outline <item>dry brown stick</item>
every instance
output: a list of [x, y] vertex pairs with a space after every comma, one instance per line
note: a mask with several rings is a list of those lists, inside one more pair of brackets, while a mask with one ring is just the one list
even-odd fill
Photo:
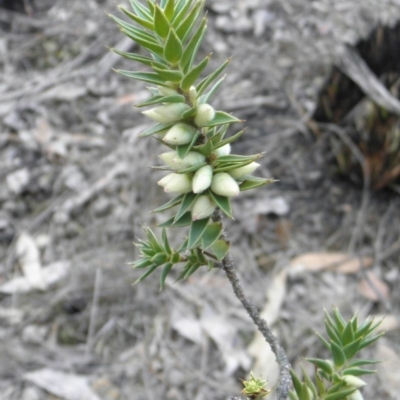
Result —
[[[288, 396], [289, 388], [292, 381], [290, 374], [290, 364], [284, 350], [270, 328], [265, 320], [261, 317], [259, 312], [257, 309], [244, 293], [240, 280], [236, 272], [235, 265], [229, 253], [222, 261], [222, 268], [225, 272], [236, 296], [242, 304], [244, 308], [267, 342], [275, 355], [280, 370], [280, 374], [277, 388], [278, 396], [278, 400], [286, 400]], [[222, 217], [221, 212], [218, 208], [213, 217], [213, 221], [218, 221], [222, 223]], [[227, 241], [223, 226], [221, 238]]]

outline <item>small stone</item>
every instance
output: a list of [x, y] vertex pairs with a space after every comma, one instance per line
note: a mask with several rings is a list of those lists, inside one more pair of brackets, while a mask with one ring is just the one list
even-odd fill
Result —
[[30, 181], [30, 174], [28, 169], [26, 168], [22, 168], [8, 175], [7, 174], [6, 181], [9, 191], [17, 195], [21, 194], [27, 187]]
[[112, 205], [109, 199], [105, 197], [101, 197], [95, 201], [92, 205], [92, 210], [94, 215], [98, 217], [103, 217], [107, 215], [111, 211]]
[[38, 344], [42, 344], [46, 337], [48, 333], [48, 329], [46, 326], [34, 325], [28, 325], [23, 329], [22, 334], [22, 340], [26, 343]]

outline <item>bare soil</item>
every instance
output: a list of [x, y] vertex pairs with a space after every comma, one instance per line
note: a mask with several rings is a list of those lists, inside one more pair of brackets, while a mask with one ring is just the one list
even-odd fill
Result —
[[[157, 272], [135, 288], [130, 285], [139, 275], [126, 264], [137, 257], [132, 242], [142, 235], [142, 226], [151, 226], [169, 216], [147, 213], [168, 198], [155, 183], [161, 173], [150, 171], [162, 149], [158, 141], [137, 138], [148, 122], [133, 105], [149, 96], [144, 85], [117, 75], [111, 68], [136, 70], [138, 66], [112, 55], [105, 46], [134, 50], [105, 13], [118, 13], [113, 0], [35, 0], [31, 15], [0, 9], [0, 398], [6, 400], [65, 399], [69, 400], [224, 399], [239, 395], [241, 382], [255, 366], [248, 349], [256, 330], [233, 294], [222, 271], [201, 270], [184, 283], [167, 282], [167, 287], [160, 293]], [[399, 399], [400, 376], [392, 371], [400, 362], [400, 290], [400, 201], [398, 187], [374, 192], [339, 174], [332, 146], [339, 136], [325, 126], [317, 136], [309, 125], [321, 88], [345, 45], [355, 45], [379, 24], [391, 26], [400, 19], [399, 0], [326, 0], [208, 0], [209, 29], [201, 53], [213, 52], [210, 70], [233, 56], [224, 85], [212, 104], [246, 121], [247, 133], [235, 146], [233, 152], [247, 154], [266, 152], [258, 175], [280, 180], [260, 190], [247, 192], [234, 201], [235, 220], [226, 222], [235, 260], [245, 288], [260, 310], [268, 304], [277, 311], [272, 323], [293, 365], [298, 369], [301, 357], [325, 355], [313, 331], [323, 332], [323, 307], [339, 306], [345, 316], [386, 315], [391, 324], [381, 345], [365, 350], [365, 356], [389, 359], [392, 366], [366, 378], [365, 399]], [[336, 269], [338, 265], [314, 271], [306, 261], [300, 270], [292, 260], [306, 253], [322, 254], [341, 253], [367, 264], [365, 269], [345, 274]], [[283, 276], [283, 286], [276, 283]]]

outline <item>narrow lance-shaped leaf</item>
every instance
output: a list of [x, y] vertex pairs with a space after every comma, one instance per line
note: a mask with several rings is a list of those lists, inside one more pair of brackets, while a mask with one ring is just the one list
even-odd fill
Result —
[[119, 9], [124, 13], [130, 18], [142, 26], [150, 30], [153, 30], [153, 23], [147, 19], [141, 18], [134, 14], [128, 10], [123, 6], [119, 6]]
[[159, 123], [147, 129], [140, 134], [139, 133], [139, 137], [144, 137], [159, 133], [163, 131], [168, 129], [174, 125], [172, 124], [165, 124]]
[[195, 82], [206, 67], [209, 61], [210, 57], [210, 55], [208, 55], [196, 66], [187, 73], [182, 80], [180, 85], [182, 90], [186, 93]]
[[155, 61], [151, 58], [139, 55], [135, 53], [124, 52], [114, 48], [109, 49], [119, 55], [125, 58], [133, 60], [148, 66], [152, 67], [154, 66], [158, 68], [165, 68], [167, 67], [163, 64], [159, 63]]
[[221, 74], [228, 65], [232, 59], [228, 59], [216, 70], [201, 81], [197, 87], [198, 96], [200, 96], [211, 83]]
[[152, 21], [152, 17], [148, 9], [139, 2], [140, 1], [134, 0], [130, 0], [131, 5], [136, 14], [140, 17], [149, 21], [150, 22]]
[[373, 374], [377, 372], [376, 370], [370, 370], [359, 368], [353, 367], [355, 368], [348, 368], [342, 371], [342, 374], [345, 375], [361, 376], [364, 375]]
[[217, 205], [229, 218], [233, 218], [231, 205], [228, 197], [218, 196], [220, 195], [215, 194], [210, 190], [209, 189], [209, 193]]
[[189, 234], [188, 249], [190, 249], [196, 246], [198, 242], [201, 238], [208, 224], [209, 220], [209, 218], [205, 218], [203, 219], [192, 221], [192, 222]]
[[251, 178], [244, 180], [242, 184], [240, 184], [239, 188], [241, 192], [248, 190], [249, 190], [260, 187], [266, 185], [276, 182], [276, 180], [272, 178], [266, 179], [252, 176]]
[[164, 267], [161, 274], [160, 279], [160, 291], [164, 288], [165, 282], [166, 279], [173, 266], [173, 264], [171, 263], [166, 263]]
[[151, 98], [141, 103], [134, 105], [137, 107], [143, 107], [156, 104], [164, 103], [181, 103], [185, 101], [185, 100], [184, 96], [180, 95], [176, 94], [178, 95], [166, 96], [160, 96], [158, 95]]
[[170, 246], [167, 234], [166, 229], [163, 229], [162, 234], [162, 238], [164, 249], [168, 255], [172, 253], [172, 250]]
[[324, 397], [324, 400], [339, 400], [344, 399], [351, 394], [357, 390], [354, 388], [350, 388], [348, 389], [344, 389], [339, 391], [335, 393], [331, 393], [326, 395], [326, 397]]
[[191, 192], [186, 194], [181, 203], [181, 205], [175, 217], [175, 221], [178, 221], [191, 207], [197, 198], [199, 196], [196, 194]]
[[204, 17], [200, 24], [195, 33], [186, 46], [182, 54], [180, 62], [180, 66], [185, 73], [191, 68], [193, 61], [196, 55], [205, 33], [207, 29], [207, 21]]
[[168, 36], [170, 28], [170, 25], [168, 20], [164, 13], [158, 5], [155, 6], [154, 21], [154, 29], [157, 34], [162, 38], [164, 39]]
[[224, 240], [217, 240], [211, 247], [211, 249], [218, 260], [222, 261], [225, 258], [229, 251], [229, 244]]
[[134, 79], [149, 83], [161, 86], [165, 86], [168, 87], [165, 82], [162, 78], [157, 75], [159, 74], [148, 72], [137, 72], [133, 71], [117, 70], [113, 70], [116, 72], [120, 74], [128, 77]]
[[219, 238], [222, 231], [222, 227], [221, 223], [212, 223], [207, 226], [205, 231], [203, 234], [201, 239], [202, 243], [202, 248], [205, 250], [214, 244]]
[[346, 360], [346, 357], [342, 349], [336, 342], [332, 341], [331, 342], [331, 351], [334, 363], [336, 367], [341, 367], [345, 364]]
[[120, 28], [124, 28], [130, 32], [137, 35], [143, 39], [145, 39], [150, 41], [154, 41], [155, 39], [153, 35], [147, 32], [142, 29], [135, 26], [111, 14], [107, 15], [114, 20]]
[[180, 59], [182, 54], [182, 44], [180, 40], [173, 29], [171, 28], [167, 37], [164, 48], [164, 56], [167, 61], [173, 65], [176, 65]]
[[156, 67], [153, 67], [153, 69], [160, 77], [161, 78], [167, 81], [176, 82], [180, 82], [183, 77], [183, 73], [180, 71], [176, 70], [160, 69]]
[[164, 13], [166, 17], [169, 21], [171, 21], [174, 15], [175, 5], [175, 0], [167, 0], [164, 9]]
[[156, 265], [154, 265], [150, 267], [148, 271], [138, 278], [133, 284], [134, 285], [142, 281], [147, 277], [153, 272], [154, 272], [157, 267], [158, 269], [158, 266]]
[[122, 27], [121, 31], [123, 34], [130, 38], [141, 46], [146, 49], [150, 52], [157, 55], [163, 55], [163, 47], [153, 41], [152, 41], [138, 37], [138, 35], [123, 28]]
[[199, 98], [199, 104], [201, 104], [208, 103], [210, 99], [216, 92], [221, 85], [225, 79], [226, 75], [225, 75], [218, 81], [217, 81], [207, 94], [203, 95]]
[[198, 0], [193, 7], [191, 11], [187, 14], [186, 18], [182, 21], [176, 29], [177, 34], [180, 39], [184, 39], [183, 38], [188, 31], [188, 30], [196, 19], [200, 13], [204, 5], [204, 0]]
[[225, 112], [221, 111], [217, 111], [214, 118], [207, 125], [207, 127], [211, 127], [219, 125], [220, 125], [241, 122], [243, 122], [242, 121], [231, 115]]
[[175, 217], [173, 217], [169, 219], [163, 223], [162, 223], [157, 226], [162, 228], [175, 227], [181, 227], [190, 225], [192, 222], [191, 213], [190, 211], [186, 213], [179, 219], [180, 220], [175, 221]]
[[172, 199], [163, 205], [151, 211], [153, 213], [161, 212], [171, 208], [181, 203], [182, 200], [185, 195], [183, 194], [180, 195]]
[[172, 21], [172, 25], [175, 29], [176, 28], [181, 24], [192, 4], [192, 2], [188, 0], [178, 0], [178, 1], [175, 6], [176, 10], [175, 9], [174, 17]]

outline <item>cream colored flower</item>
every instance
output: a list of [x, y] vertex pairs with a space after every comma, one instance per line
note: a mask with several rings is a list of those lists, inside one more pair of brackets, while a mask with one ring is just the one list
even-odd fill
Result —
[[171, 127], [163, 139], [166, 143], [173, 145], [182, 145], [187, 144], [191, 142], [196, 132], [196, 128], [188, 124], [184, 123], [178, 123]]
[[211, 190], [216, 194], [222, 196], [228, 197], [232, 197], [238, 195], [240, 191], [238, 184], [228, 173], [222, 172], [214, 175], [211, 185]]
[[170, 192], [174, 193], [183, 194], [188, 193], [192, 191], [192, 182], [190, 176], [186, 174], [180, 174], [172, 173], [167, 175], [158, 182], [159, 185], [163, 187], [165, 192]]
[[212, 181], [213, 171], [212, 167], [210, 165], [206, 165], [198, 169], [194, 175], [192, 183], [192, 191], [195, 193], [200, 193], [209, 188], [211, 184]]
[[206, 218], [212, 215], [214, 211], [216, 206], [212, 199], [207, 195], [200, 195], [195, 201], [192, 207], [192, 220], [197, 220]]
[[215, 115], [215, 111], [213, 107], [211, 105], [207, 104], [201, 104], [197, 107], [196, 114], [194, 120], [195, 124], [199, 127], [203, 127], [207, 125], [213, 119]]
[[235, 179], [239, 179], [254, 172], [254, 171], [261, 165], [255, 162], [253, 162], [249, 164], [238, 168], [233, 169], [227, 172]]
[[182, 119], [182, 114], [190, 108], [186, 103], [172, 103], [168, 104], [144, 111], [142, 113], [157, 122], [165, 124], [176, 122]]

